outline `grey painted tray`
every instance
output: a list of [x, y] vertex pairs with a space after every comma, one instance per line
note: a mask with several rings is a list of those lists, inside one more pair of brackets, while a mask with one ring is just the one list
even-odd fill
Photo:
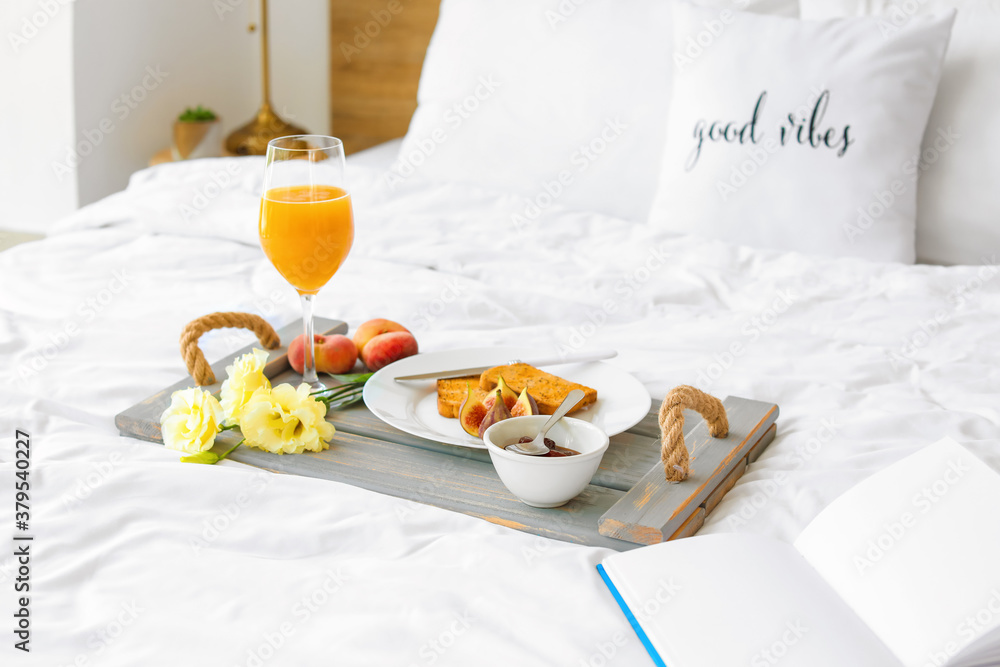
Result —
[[[567, 505], [550, 510], [525, 506], [506, 490], [493, 469], [487, 452], [436, 442], [408, 434], [383, 423], [361, 404], [332, 412], [329, 418], [338, 430], [328, 451], [281, 456], [241, 446], [229, 458], [243, 463], [276, 472], [332, 480], [482, 518], [493, 523], [560, 540], [624, 550], [643, 544], [692, 535], [721, 497], [774, 436], [777, 407], [771, 404], [730, 397], [724, 402], [730, 419], [730, 437], [717, 440], [709, 438], [699, 414], [687, 413], [685, 435], [694, 445], [692, 479], [677, 485], [656, 484], [656, 469], [660, 471], [658, 429], [655, 408], [645, 419], [627, 432], [614, 436], [600, 468], [585, 491]], [[121, 434], [162, 444], [158, 420], [173, 391], [194, 385], [188, 377], [115, 416]], [[272, 351], [265, 372], [273, 383], [296, 382], [299, 376], [288, 365], [285, 348]], [[211, 365], [219, 382], [204, 388], [217, 393], [225, 376], [225, 366], [255, 346], [249, 346]], [[317, 318], [317, 332], [344, 333], [345, 323]], [[277, 331], [284, 344], [302, 331], [300, 321]], [[224, 431], [217, 440], [217, 453], [238, 441], [238, 434]]]

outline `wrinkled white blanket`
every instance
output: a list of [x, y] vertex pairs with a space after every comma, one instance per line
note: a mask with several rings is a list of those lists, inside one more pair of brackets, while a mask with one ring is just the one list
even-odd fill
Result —
[[[79, 211], [47, 239], [0, 253], [0, 526], [14, 535], [14, 431], [19, 428], [31, 437], [31, 654], [14, 651], [11, 633], [0, 648], [3, 665], [465, 665], [469, 664], [570, 665], [647, 664], [644, 652], [593, 568], [607, 552], [537, 538], [477, 520], [334, 483], [272, 475], [231, 463], [213, 467], [183, 465], [164, 448], [118, 437], [113, 415], [185, 375], [176, 340], [183, 323], [210, 311], [256, 311], [278, 327], [298, 317], [299, 301], [262, 255], [255, 238], [262, 162], [246, 157], [166, 165], [137, 174], [127, 190]], [[679, 383], [780, 404], [779, 436], [710, 517], [702, 532], [749, 531], [791, 540], [829, 501], [866, 476], [943, 435], [951, 435], [1000, 470], [1000, 281], [995, 256], [974, 267], [900, 266], [757, 251], [689, 237], [680, 238], [606, 217], [560, 209], [557, 201], [536, 214], [521, 199], [462, 186], [407, 181], [387, 185], [378, 169], [352, 169], [358, 237], [348, 262], [318, 298], [317, 313], [357, 323], [385, 316], [411, 326], [425, 351], [492, 344], [616, 348], [616, 364], [636, 375], [657, 398]], [[0, 614], [11, 623], [18, 565], [6, 547], [0, 557]], [[251, 336], [217, 331], [201, 339], [209, 360], [249, 343]]]

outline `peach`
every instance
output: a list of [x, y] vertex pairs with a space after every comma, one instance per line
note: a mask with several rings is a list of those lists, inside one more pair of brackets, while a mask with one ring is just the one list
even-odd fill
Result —
[[416, 339], [411, 333], [404, 331], [395, 331], [378, 335], [370, 339], [362, 350], [362, 359], [369, 370], [376, 371], [400, 359], [417, 354], [418, 346]]
[[403, 332], [410, 333], [409, 330], [400, 324], [390, 320], [378, 318], [367, 321], [359, 326], [355, 332], [353, 338], [358, 354], [362, 355], [363, 350], [369, 341], [379, 335], [392, 332]]
[[[346, 336], [338, 334], [327, 336], [316, 334], [314, 338], [314, 350], [317, 372], [337, 374], [349, 373], [353, 368], [359, 356], [352, 340]], [[304, 335], [298, 335], [288, 347], [288, 356], [290, 364], [295, 371], [301, 374], [304, 368]]]

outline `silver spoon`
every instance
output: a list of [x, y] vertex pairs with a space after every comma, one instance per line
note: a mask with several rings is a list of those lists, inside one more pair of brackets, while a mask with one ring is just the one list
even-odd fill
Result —
[[544, 443], [545, 436], [549, 429], [581, 401], [585, 394], [581, 389], [574, 389], [568, 393], [563, 401], [531, 441], [524, 443], [516, 443], [509, 445], [504, 449], [517, 453], [534, 456], [547, 454], [550, 450]]

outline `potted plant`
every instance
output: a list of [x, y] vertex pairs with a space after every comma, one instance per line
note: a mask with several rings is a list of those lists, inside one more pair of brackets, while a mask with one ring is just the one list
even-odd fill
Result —
[[174, 160], [179, 160], [208, 157], [218, 157], [221, 153], [222, 141], [221, 122], [217, 115], [211, 110], [199, 105], [194, 108], [187, 108], [175, 121], [173, 129], [173, 142], [171, 153]]

